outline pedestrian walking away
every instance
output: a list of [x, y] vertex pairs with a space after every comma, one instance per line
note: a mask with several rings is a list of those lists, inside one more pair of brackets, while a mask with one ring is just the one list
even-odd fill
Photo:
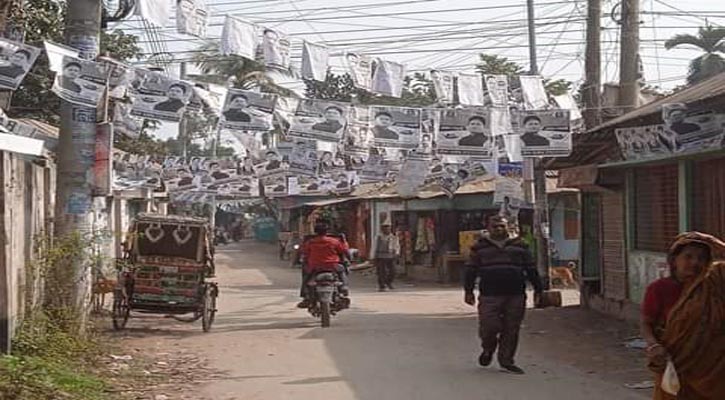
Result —
[[395, 276], [395, 262], [400, 254], [400, 246], [399, 239], [392, 231], [390, 223], [386, 221], [381, 226], [381, 233], [377, 235], [374, 246], [372, 250], [372, 256], [375, 265], [378, 278], [378, 285], [379, 291], [384, 291], [387, 289], [393, 289], [393, 283]]
[[465, 294], [464, 299], [467, 304], [476, 306], [474, 291], [477, 284], [480, 292], [478, 308], [479, 316], [479, 334], [483, 350], [479, 358], [479, 365], [484, 366], [490, 365], [496, 351], [499, 364], [504, 371], [523, 375], [523, 370], [516, 365], [514, 359], [518, 344], [520, 327], [524, 317], [526, 304], [525, 288], [527, 280], [533, 285], [535, 293], [534, 301], [538, 308], [541, 304], [542, 283], [534, 264], [532, 255], [525, 243], [519, 238], [510, 238], [507, 218], [497, 215], [489, 218], [487, 225], [489, 233], [481, 238], [471, 249], [471, 257], [466, 266], [464, 285]]

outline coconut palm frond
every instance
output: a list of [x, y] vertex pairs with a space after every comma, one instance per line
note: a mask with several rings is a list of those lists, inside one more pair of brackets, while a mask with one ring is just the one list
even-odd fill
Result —
[[674, 36], [665, 42], [665, 48], [669, 50], [676, 47], [687, 46], [693, 47], [705, 53], [691, 61], [687, 81], [691, 84], [696, 83], [725, 71], [725, 59], [719, 53], [725, 53], [725, 28], [720, 27], [706, 26], [699, 29], [697, 36], [688, 34], [679, 34]]
[[725, 58], [717, 54], [705, 54], [696, 58], [690, 63], [688, 76], [687, 79], [688, 83], [693, 84], [705, 80], [722, 72], [725, 71]]
[[706, 44], [701, 38], [693, 35], [687, 34], [678, 34], [669, 39], [665, 43], [665, 49], [669, 50], [676, 47], [687, 46], [691, 46], [703, 50]]

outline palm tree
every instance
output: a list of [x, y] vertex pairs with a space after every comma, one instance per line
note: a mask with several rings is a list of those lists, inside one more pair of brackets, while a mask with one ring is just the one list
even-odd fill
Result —
[[264, 64], [235, 55], [226, 56], [221, 54], [219, 42], [207, 42], [198, 48], [197, 53], [194, 57], [194, 63], [201, 69], [202, 75], [194, 76], [195, 81], [225, 85], [231, 77], [234, 87], [247, 90], [259, 88], [264, 92], [275, 93], [286, 96], [296, 96], [293, 92], [278, 85], [266, 75]]
[[725, 28], [720, 27], [706, 26], [699, 29], [698, 35], [684, 34], [678, 34], [665, 42], [665, 48], [669, 50], [676, 47], [683, 46], [692, 46], [704, 52], [705, 53], [690, 62], [687, 80], [688, 84], [693, 84], [711, 77], [725, 71], [725, 59], [721, 53], [725, 53]]

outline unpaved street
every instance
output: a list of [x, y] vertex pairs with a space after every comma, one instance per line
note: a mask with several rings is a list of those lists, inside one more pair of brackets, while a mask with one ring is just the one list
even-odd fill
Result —
[[221, 284], [219, 313], [212, 333], [203, 334], [198, 323], [189, 325], [158, 318], [131, 319], [128, 329], [133, 346], [144, 348], [180, 349], [198, 354], [207, 359], [210, 367], [224, 373], [178, 398], [228, 400], [324, 398], [339, 400], [469, 399], [488, 400], [552, 399], [621, 400], [647, 398], [648, 392], [624, 388], [623, 383], [649, 379], [639, 355], [622, 347], [621, 341], [626, 335], [622, 327], [575, 308], [529, 310], [523, 331], [517, 363], [528, 372], [523, 376], [503, 374], [495, 367], [484, 369], [476, 365], [478, 347], [474, 309], [462, 303], [462, 292], [457, 288], [423, 287], [401, 284], [394, 292], [378, 293], [371, 277], [353, 276], [353, 307], [334, 318], [330, 329], [321, 329], [316, 321], [303, 310], [294, 309], [300, 272], [276, 260], [275, 246], [251, 242], [222, 247], [217, 255], [218, 280]]

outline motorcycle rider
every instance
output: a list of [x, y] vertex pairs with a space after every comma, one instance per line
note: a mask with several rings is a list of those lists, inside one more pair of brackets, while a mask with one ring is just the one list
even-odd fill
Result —
[[317, 223], [314, 228], [315, 236], [303, 242], [301, 251], [304, 257], [305, 262], [302, 269], [302, 281], [300, 295], [303, 299], [297, 306], [299, 308], [307, 308], [310, 304], [307, 295], [307, 282], [318, 273], [323, 272], [332, 272], [337, 273], [344, 285], [340, 288], [340, 293], [346, 296], [348, 295], [348, 281], [347, 276], [343, 262], [347, 262], [349, 250], [347, 244], [341, 240], [332, 236], [328, 235], [328, 225], [324, 223]]

